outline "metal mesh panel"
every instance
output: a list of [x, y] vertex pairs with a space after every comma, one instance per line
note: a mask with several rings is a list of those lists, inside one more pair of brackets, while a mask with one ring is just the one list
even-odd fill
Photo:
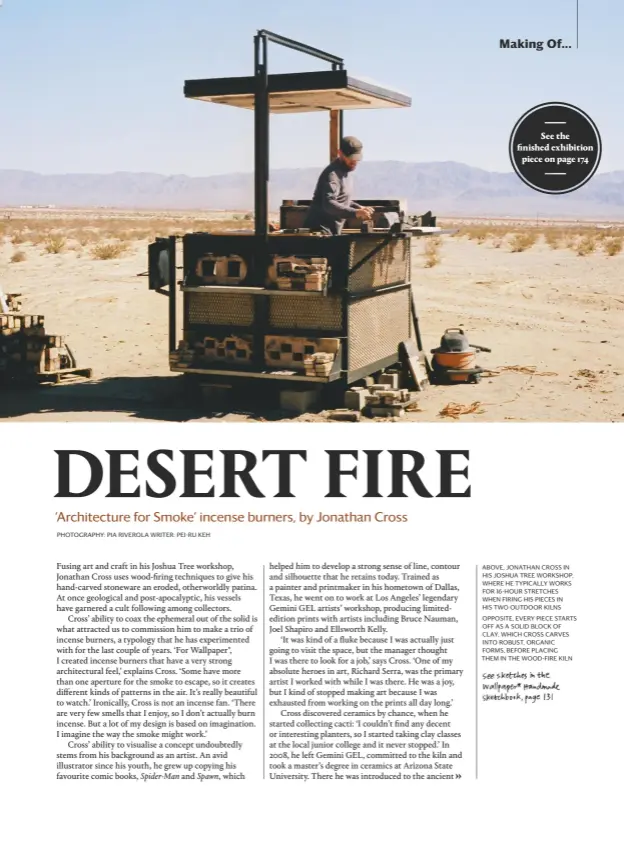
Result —
[[348, 325], [349, 333], [349, 371], [354, 371], [388, 357], [398, 354], [398, 347], [400, 342], [409, 338], [411, 329], [409, 301], [409, 288], [355, 301], [349, 307]]
[[342, 301], [339, 296], [318, 297], [313, 295], [309, 297], [303, 296], [287, 296], [271, 295], [270, 300], [269, 325], [276, 328], [303, 328], [340, 331], [342, 327], [343, 312]]
[[[348, 289], [353, 292], [361, 292], [408, 281], [410, 270], [410, 239], [396, 238], [391, 241], [360, 267], [348, 280]], [[350, 269], [354, 266], [367, 254], [384, 240], [380, 238], [379, 240], [355, 240], [351, 243], [350, 262]]]
[[187, 317], [188, 324], [234, 325], [247, 326], [253, 324], [254, 314], [254, 307], [253, 296], [242, 293], [212, 292], [208, 290], [204, 292], [191, 292], [185, 293]]

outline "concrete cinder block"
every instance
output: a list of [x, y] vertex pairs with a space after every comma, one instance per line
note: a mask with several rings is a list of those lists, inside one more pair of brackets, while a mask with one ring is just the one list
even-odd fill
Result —
[[398, 390], [399, 388], [399, 376], [396, 372], [394, 373], [385, 373], [380, 376], [380, 384], [384, 385], [391, 389]]
[[287, 411], [301, 414], [306, 412], [319, 403], [321, 395], [321, 389], [308, 389], [304, 390], [284, 390], [280, 391], [280, 408]]
[[352, 388], [346, 391], [344, 401], [346, 408], [350, 410], [361, 411], [366, 403], [367, 388], [363, 387], [361, 388]]

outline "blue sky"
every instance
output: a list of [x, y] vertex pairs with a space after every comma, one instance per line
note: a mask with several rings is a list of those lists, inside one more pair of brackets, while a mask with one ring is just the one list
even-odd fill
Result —
[[[567, 50], [499, 50], [499, 38], [561, 39], [576, 44], [576, 0], [445, 0], [342, 3], [325, 0], [294, 2], [235, 0], [5, 0], [0, 10], [0, 168], [28, 169], [45, 173], [135, 171], [203, 175], [252, 170], [252, 113], [184, 99], [182, 91], [184, 79], [253, 73], [252, 34], [264, 27], [345, 57], [348, 72], [363, 75], [411, 94], [412, 109], [347, 112], [345, 130], [362, 137], [368, 160], [398, 159], [415, 162], [453, 160], [492, 170], [511, 171], [506, 147], [514, 123], [527, 109], [547, 100], [569, 101], [589, 113], [601, 131], [604, 152], [600, 171], [624, 169], [624, 113], [620, 86], [624, 75], [624, 2], [620, 0], [580, 0], [580, 47]], [[271, 167], [317, 166], [326, 160], [327, 122], [317, 115], [273, 117]], [[273, 45], [269, 56], [272, 71], [316, 70], [325, 65]]]

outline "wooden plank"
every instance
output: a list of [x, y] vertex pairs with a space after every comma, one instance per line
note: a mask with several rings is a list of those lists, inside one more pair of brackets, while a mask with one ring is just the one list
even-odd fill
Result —
[[38, 373], [33, 376], [39, 383], [50, 382], [57, 384], [62, 382], [63, 378], [77, 376], [88, 378], [92, 377], [92, 368], [65, 368], [51, 371]]
[[340, 142], [340, 110], [331, 110], [330, 114], [330, 162], [337, 158]]
[[399, 348], [399, 357], [401, 362], [406, 369], [417, 391], [423, 391], [429, 384], [429, 367], [424, 353], [419, 350], [415, 340], [411, 339], [400, 343]]

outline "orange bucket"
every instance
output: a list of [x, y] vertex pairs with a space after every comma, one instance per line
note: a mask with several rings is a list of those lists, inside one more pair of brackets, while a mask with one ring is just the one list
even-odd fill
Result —
[[[476, 350], [461, 352], [440, 352], [438, 351], [434, 353], [434, 360], [437, 365], [451, 369], [474, 369], [476, 365]], [[451, 376], [449, 377], [462, 379], [465, 376]]]

